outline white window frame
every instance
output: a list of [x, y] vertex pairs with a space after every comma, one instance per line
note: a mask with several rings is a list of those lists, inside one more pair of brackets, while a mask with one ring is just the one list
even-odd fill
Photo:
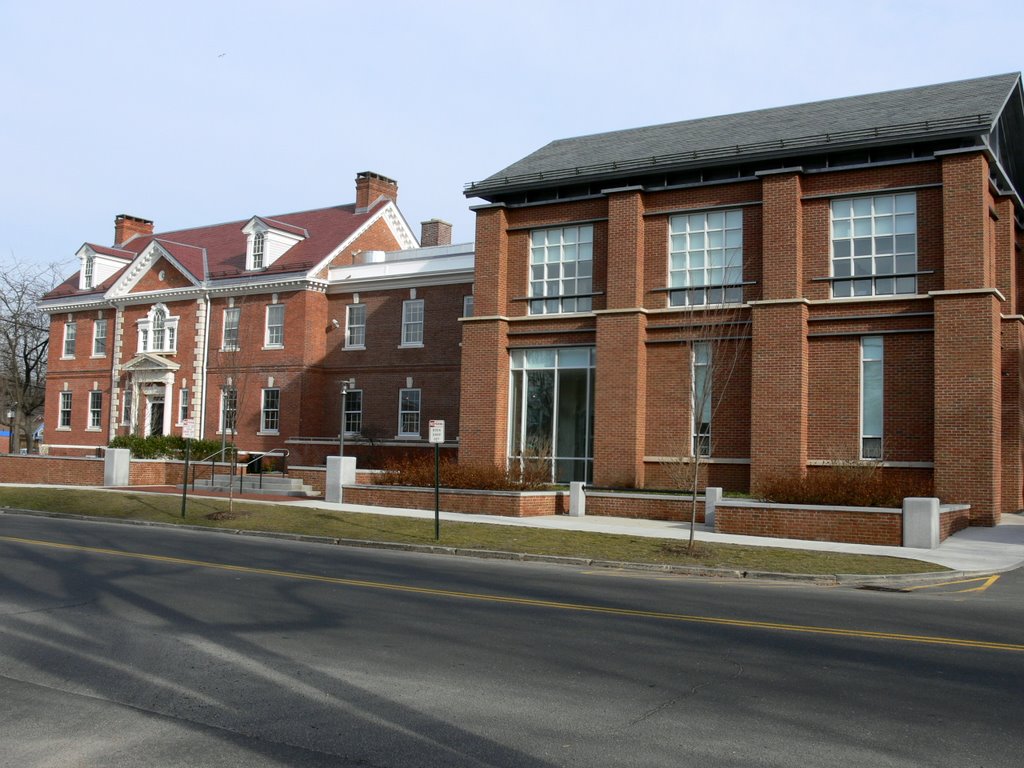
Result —
[[252, 255], [251, 268], [254, 270], [261, 270], [265, 268], [265, 255], [266, 233], [262, 231], [256, 231], [253, 236]]
[[93, 330], [92, 357], [106, 357], [106, 346], [108, 327], [108, 321], [105, 319], [98, 319], [94, 321]]
[[89, 394], [89, 418], [87, 430], [91, 431], [96, 430], [100, 430], [102, 426], [102, 392], [97, 390], [92, 390]]
[[[882, 461], [884, 446], [884, 393], [885, 383], [884, 360], [884, 336], [865, 336], [860, 338], [860, 406], [859, 410], [860, 440], [859, 456], [862, 460], [873, 461]], [[873, 392], [869, 391], [869, 366], [877, 366], [877, 391]], [[868, 413], [869, 409], [877, 408], [877, 413]], [[869, 428], [872, 423], [878, 428]], [[872, 441], [870, 451], [868, 441]]]
[[179, 391], [178, 416], [177, 424], [181, 425], [189, 418], [189, 389], [186, 387], [181, 387]]
[[[710, 343], [706, 341], [699, 341], [692, 344], [691, 357], [691, 456], [710, 457], [711, 451], [713, 404], [713, 372], [712, 359], [713, 351]], [[698, 406], [702, 412], [698, 414]]]
[[[237, 434], [238, 412], [238, 389], [232, 385], [225, 385], [220, 388], [219, 428], [217, 434], [222, 434], [226, 432], [232, 434]], [[232, 415], [230, 428], [226, 423], [227, 408], [229, 400], [232, 405], [231, 411]]]
[[741, 209], [728, 209], [675, 215], [669, 218], [669, 251], [668, 268], [669, 306], [719, 306], [743, 303], [743, 218]]
[[[345, 435], [356, 435], [361, 434], [362, 425], [363, 397], [363, 390], [359, 389], [351, 389], [346, 392], [345, 399], [344, 425]], [[353, 407], [353, 401], [357, 401], [357, 407]], [[357, 427], [354, 429], [350, 428], [353, 426]]]
[[355, 303], [346, 306], [346, 317], [345, 348], [350, 349], [365, 349], [366, 319], [366, 304]]
[[64, 329], [62, 349], [62, 359], [74, 359], [76, 351], [77, 325], [76, 321], [69, 321], [64, 323]]
[[84, 258], [83, 271], [83, 289], [92, 289], [94, 286], [95, 264], [95, 256], [91, 253], [87, 253]]
[[917, 247], [917, 209], [916, 192], [838, 198], [830, 202], [830, 278], [833, 298], [862, 298], [878, 296], [913, 295], [917, 292], [918, 258]]
[[[268, 349], [279, 349], [284, 347], [284, 332], [285, 310], [284, 304], [278, 303], [267, 305], [265, 327], [265, 343], [264, 347]], [[273, 315], [280, 316], [275, 321]]]
[[134, 391], [131, 385], [125, 387], [122, 405], [122, 425], [131, 425], [133, 407]]
[[423, 347], [425, 319], [425, 307], [423, 299], [410, 299], [403, 302], [402, 319], [402, 340], [401, 347]]
[[[400, 388], [399, 399], [398, 437], [412, 437], [419, 438], [421, 434], [421, 427], [422, 393], [420, 388]], [[407, 403], [406, 400], [407, 393], [415, 393], [415, 411], [411, 408], [406, 408]], [[414, 414], [416, 430], [406, 429], [406, 422], [405, 418], [408, 414], [411, 419]]]
[[[222, 338], [221, 351], [238, 351], [240, 348], [239, 342], [240, 330], [240, 307], [228, 307], [223, 310], [222, 323]], [[233, 343], [229, 343], [229, 328], [233, 330]], [[229, 317], [234, 321], [229, 323]]]
[[593, 303], [593, 224], [532, 230], [530, 234], [529, 282], [529, 315], [591, 312]]
[[[156, 304], [150, 310], [145, 318], [139, 320], [137, 324], [139, 330], [137, 351], [167, 354], [172, 354], [176, 353], [177, 333], [179, 317], [170, 315], [169, 311], [164, 304]], [[162, 335], [162, 343], [157, 343]]]
[[261, 396], [261, 405], [260, 434], [275, 435], [280, 433], [281, 391], [279, 387], [267, 387], [262, 389]]
[[72, 392], [65, 390], [60, 392], [58, 425], [57, 430], [67, 431], [72, 428], [72, 411], [73, 399]]

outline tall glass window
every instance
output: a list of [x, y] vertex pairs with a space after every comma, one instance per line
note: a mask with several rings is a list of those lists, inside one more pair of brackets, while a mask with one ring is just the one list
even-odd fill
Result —
[[68, 391], [63, 391], [60, 393], [59, 412], [59, 427], [67, 429], [71, 427], [72, 400], [72, 393]]
[[278, 432], [280, 423], [280, 388], [266, 388], [262, 390], [262, 409], [261, 432]]
[[530, 314], [552, 314], [592, 311], [593, 225], [582, 225], [531, 231], [529, 309]]
[[93, 331], [93, 356], [101, 357], [106, 355], [107, 341], [107, 320], [103, 319], [99, 319], [94, 322]]
[[592, 346], [575, 348], [515, 350], [511, 353], [510, 423], [509, 458], [521, 464], [538, 463], [549, 469], [553, 482], [591, 481], [593, 471], [593, 416], [595, 351]]
[[345, 432], [347, 434], [355, 435], [361, 433], [362, 415], [362, 390], [348, 390], [345, 397], [345, 412], [344, 416]]
[[90, 289], [94, 287], [94, 270], [95, 258], [93, 254], [87, 254], [85, 257], [83, 271], [83, 288]]
[[832, 279], [833, 298], [903, 294], [915, 294], [917, 289], [916, 214], [916, 197], [914, 192], [835, 200], [831, 204], [832, 250], [832, 277], [850, 279]]
[[717, 305], [725, 303], [742, 303], [743, 297], [742, 210], [731, 210], [674, 216], [670, 218], [669, 277], [669, 301], [671, 306], [688, 306]]
[[221, 388], [221, 432], [229, 431], [233, 433], [236, 429], [237, 415], [237, 390], [232, 386], [226, 386]]
[[253, 250], [252, 269], [263, 269], [264, 265], [265, 233], [261, 232], [257, 232], [253, 238]]
[[861, 459], [882, 459], [883, 427], [884, 359], [882, 337], [875, 336], [861, 338]]
[[223, 327], [222, 350], [239, 350], [239, 332], [240, 308], [235, 307], [225, 309], [223, 315], [224, 320]]
[[75, 356], [77, 325], [75, 322], [66, 322], [64, 328], [63, 351], [63, 357], [70, 358]]
[[697, 342], [693, 345], [692, 356], [692, 450], [694, 456], [710, 456], [711, 450], [712, 386], [711, 345], [707, 342]]
[[89, 417], [89, 429], [99, 429], [102, 424], [102, 392], [93, 390], [90, 394]]
[[189, 391], [187, 387], [182, 387], [179, 392], [179, 407], [178, 422], [179, 424], [185, 422], [189, 416]]
[[420, 419], [421, 393], [420, 389], [400, 389], [399, 436], [420, 436]]
[[402, 346], [422, 346], [424, 337], [424, 301], [420, 299], [403, 301], [402, 330]]

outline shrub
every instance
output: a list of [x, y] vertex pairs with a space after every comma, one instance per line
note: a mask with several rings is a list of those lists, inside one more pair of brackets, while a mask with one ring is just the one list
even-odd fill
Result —
[[[547, 468], [538, 464], [528, 463], [525, 469], [514, 466], [507, 469], [490, 465], [475, 465], [461, 464], [445, 457], [439, 464], [440, 485], [447, 488], [457, 488], [481, 490], [534, 490], [546, 487], [550, 484]], [[385, 462], [382, 473], [375, 477], [374, 484], [416, 487], [434, 487], [435, 469], [433, 456], [416, 455], [394, 458]]]
[[930, 480], [868, 463], [849, 463], [813, 469], [803, 478], [786, 475], [771, 476], [761, 483], [757, 495], [761, 500], [779, 503], [807, 504], [841, 506], [900, 507], [904, 498], [910, 496], [932, 496], [933, 492]]
[[[185, 439], [176, 435], [152, 435], [144, 437], [136, 435], [125, 435], [116, 437], [108, 444], [110, 448], [128, 448], [134, 458], [147, 459], [165, 458], [184, 459]], [[194, 459], [200, 459], [209, 455], [220, 449], [219, 441], [203, 440], [191, 440], [190, 456]], [[231, 446], [225, 456], [230, 456]]]

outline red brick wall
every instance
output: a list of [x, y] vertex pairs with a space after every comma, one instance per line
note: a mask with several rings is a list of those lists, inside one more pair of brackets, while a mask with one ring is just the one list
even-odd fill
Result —
[[791, 508], [778, 505], [760, 507], [750, 506], [731, 506], [724, 502], [715, 509], [715, 531], [724, 533], [822, 541], [845, 542], [894, 546], [902, 545], [902, 513], [897, 511], [889, 512], [855, 512], [832, 510], [825, 508]]
[[[495, 492], [449, 491], [442, 488], [439, 501], [441, 511], [514, 517], [538, 516], [565, 513], [568, 507], [567, 495], [559, 492], [533, 492], [524, 494]], [[419, 509], [434, 509], [434, 491], [430, 489], [418, 489], [381, 486], [346, 486], [343, 493], [343, 502], [352, 504]]]
[[42, 456], [7, 456], [0, 456], [0, 482], [29, 484], [33, 483], [66, 485], [103, 486], [104, 462], [99, 458], [61, 458]]

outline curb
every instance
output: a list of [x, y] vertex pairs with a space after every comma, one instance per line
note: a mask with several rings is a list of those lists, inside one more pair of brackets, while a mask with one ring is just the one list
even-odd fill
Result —
[[1000, 571], [944, 571], [940, 572], [882, 575], [856, 574], [801, 574], [665, 564], [601, 560], [576, 557], [475, 549], [370, 540], [352, 539], [269, 531], [223, 528], [196, 525], [104, 517], [7, 507], [0, 507], [0, 515], [16, 515], [53, 518], [234, 535], [328, 545], [478, 558], [483, 559], [545, 563], [564, 566], [640, 571], [702, 577], [799, 582], [821, 586], [876, 587], [898, 591], [900, 586], [908, 586], [974, 576], [988, 575]]

